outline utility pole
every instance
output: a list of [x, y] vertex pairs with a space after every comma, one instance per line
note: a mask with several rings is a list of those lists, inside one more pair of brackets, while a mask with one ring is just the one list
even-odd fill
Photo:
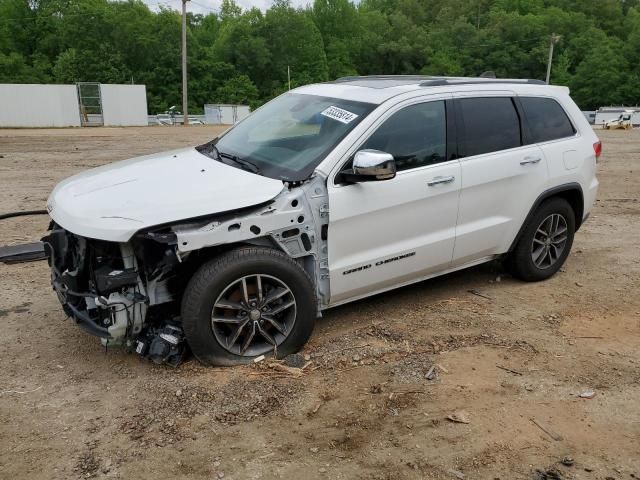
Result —
[[554, 49], [554, 45], [560, 40], [561, 36], [554, 33], [554, 34], [551, 35], [550, 40], [550, 44], [548, 61], [546, 79], [546, 84], [549, 84], [550, 80], [551, 69]]
[[290, 71], [290, 67], [288, 64], [287, 68], [288, 82], [288, 89], [291, 90], [291, 84]]
[[183, 125], [185, 126], [189, 125], [188, 112], [188, 93], [187, 70], [187, 39], [186, 4], [188, 0], [182, 0], [182, 81], [183, 119]]

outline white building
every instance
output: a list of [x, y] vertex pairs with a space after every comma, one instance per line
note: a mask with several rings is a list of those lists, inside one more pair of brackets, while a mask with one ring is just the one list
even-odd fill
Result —
[[25, 127], [68, 127], [91, 126], [147, 126], [147, 110], [146, 89], [145, 85], [122, 85], [91, 83], [79, 83], [74, 85], [28, 84], [0, 84], [0, 128]]

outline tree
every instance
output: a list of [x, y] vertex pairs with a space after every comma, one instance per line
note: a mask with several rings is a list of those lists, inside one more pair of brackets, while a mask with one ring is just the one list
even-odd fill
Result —
[[258, 99], [258, 90], [248, 76], [244, 75], [239, 75], [228, 80], [220, 87], [216, 90], [215, 95], [216, 101], [222, 103], [251, 105], [253, 109]]
[[577, 103], [584, 109], [594, 110], [603, 105], [609, 105], [622, 104], [629, 101], [622, 94], [630, 79], [627, 62], [621, 52], [621, 46], [616, 42], [612, 41], [596, 45], [590, 54], [577, 66], [575, 75], [572, 80], [571, 85], [572, 94]]
[[262, 34], [267, 41], [271, 55], [270, 69], [265, 78], [266, 91], [272, 93], [287, 83], [289, 69], [293, 85], [310, 82], [319, 82], [328, 80], [328, 71], [325, 50], [320, 32], [309, 16], [302, 11], [293, 9], [286, 0], [277, 0], [266, 13]]
[[60, 54], [53, 68], [54, 79], [59, 83], [73, 83], [86, 81], [90, 82], [113, 83], [126, 83], [130, 78], [130, 72], [117, 52], [112, 52], [103, 47], [97, 52], [86, 50], [79, 50], [71, 48]]
[[[550, 34], [559, 34], [551, 82], [570, 85], [581, 108], [613, 103], [635, 104], [640, 92], [637, 62], [640, 54], [640, 0], [346, 0], [314, 0], [310, 9], [295, 9], [289, 0], [275, 0], [265, 12], [256, 8], [243, 10], [235, 0], [223, 0], [219, 12], [205, 15], [188, 13], [189, 107], [195, 111], [220, 97], [236, 98], [232, 88], [239, 89], [237, 97], [259, 104], [289, 89], [287, 70], [291, 72], [291, 87], [353, 74], [378, 74], [477, 75], [486, 70], [494, 70], [498, 76], [544, 78]], [[151, 11], [142, 0], [0, 0], [0, 82], [72, 82], [86, 80], [108, 82], [134, 82], [146, 85], [150, 112], [159, 112], [181, 101], [180, 47], [181, 25], [180, 13], [161, 4], [159, 11]]]

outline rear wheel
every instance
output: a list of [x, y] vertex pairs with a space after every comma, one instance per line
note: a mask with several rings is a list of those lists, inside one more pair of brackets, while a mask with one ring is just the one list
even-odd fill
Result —
[[515, 277], [527, 281], [538, 281], [546, 279], [555, 274], [563, 265], [570, 251], [573, 241], [575, 230], [575, 215], [571, 206], [565, 199], [557, 197], [545, 201], [537, 210], [529, 221], [516, 245], [507, 260], [507, 267]]
[[231, 251], [206, 263], [197, 271], [186, 288], [182, 304], [182, 320], [187, 340], [195, 356], [203, 363], [213, 365], [230, 365], [247, 363], [262, 354], [274, 354], [280, 357], [296, 352], [306, 343], [313, 329], [316, 312], [316, 300], [312, 281], [300, 265], [283, 253], [274, 249], [248, 247]]

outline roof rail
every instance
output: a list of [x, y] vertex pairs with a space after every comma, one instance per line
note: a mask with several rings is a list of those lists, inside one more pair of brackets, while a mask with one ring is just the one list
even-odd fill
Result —
[[363, 76], [347, 76], [338, 78], [331, 83], [339, 83], [352, 81], [359, 80], [400, 80], [404, 79], [407, 80], [431, 80], [429, 79], [440, 78], [426, 75], [365, 75]]
[[434, 86], [480, 84], [525, 84], [546, 85], [545, 81], [534, 79], [492, 79], [477, 77], [479, 78], [457, 79], [436, 79], [423, 81], [419, 85], [423, 87]]
[[420, 82], [419, 85], [424, 87], [431, 86], [459, 85], [470, 84], [486, 84], [490, 83], [505, 84], [527, 84], [546, 85], [545, 81], [534, 79], [502, 79], [489, 76], [494, 72], [485, 72], [479, 77], [454, 77], [438, 76], [416, 75], [379, 75], [357, 76], [346, 76], [337, 79], [330, 83], [343, 83], [361, 80], [410, 80]]

